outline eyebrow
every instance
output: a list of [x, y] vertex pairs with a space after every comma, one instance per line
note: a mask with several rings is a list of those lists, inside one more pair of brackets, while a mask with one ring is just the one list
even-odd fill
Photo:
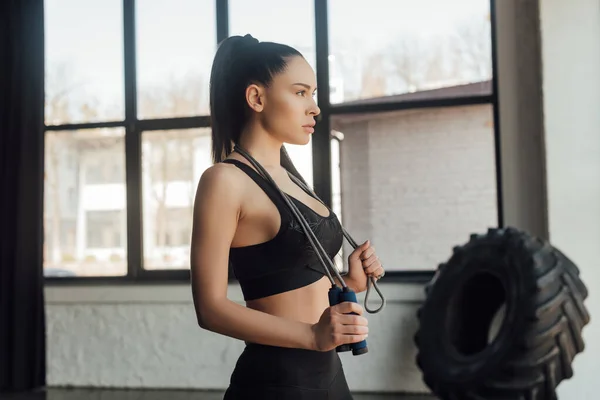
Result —
[[[297, 82], [299, 83], [295, 83], [292, 85], [297, 85], [302, 86], [309, 90], [311, 89], [311, 86], [307, 84], [303, 83], [301, 83]], [[315, 92], [317, 89], [317, 87], [315, 87]]]

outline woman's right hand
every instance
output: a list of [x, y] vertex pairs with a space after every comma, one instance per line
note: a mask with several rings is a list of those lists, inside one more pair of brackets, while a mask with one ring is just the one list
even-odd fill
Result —
[[[334, 349], [343, 344], [359, 343], [368, 336], [368, 322], [366, 318], [362, 316], [363, 312], [363, 308], [358, 304], [353, 302], [344, 302], [339, 304], [329, 307], [323, 312], [318, 323], [312, 325], [313, 341], [315, 350], [324, 352]], [[353, 315], [348, 313], [355, 313], [359, 315]]]

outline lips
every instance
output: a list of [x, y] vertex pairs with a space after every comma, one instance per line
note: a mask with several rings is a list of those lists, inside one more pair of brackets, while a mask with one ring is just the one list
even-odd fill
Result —
[[304, 131], [310, 134], [314, 133], [314, 124], [306, 124], [308, 125], [303, 125], [303, 127]]

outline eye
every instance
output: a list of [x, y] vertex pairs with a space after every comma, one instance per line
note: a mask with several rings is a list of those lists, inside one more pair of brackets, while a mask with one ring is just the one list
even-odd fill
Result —
[[296, 92], [296, 94], [301, 96], [305, 96], [306, 92], [306, 90], [302, 90], [298, 92]]

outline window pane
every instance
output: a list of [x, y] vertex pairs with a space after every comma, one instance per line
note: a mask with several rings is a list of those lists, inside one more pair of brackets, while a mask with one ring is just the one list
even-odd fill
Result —
[[[331, 102], [334, 104], [362, 99], [378, 98], [492, 80], [491, 55], [491, 40], [489, 0], [372, 0], [367, 8], [361, 0], [329, 0], [329, 9]], [[430, 96], [439, 96], [444, 94], [433, 92]], [[485, 87], [489, 94], [491, 85]]]
[[253, 1], [241, 0], [229, 0], [230, 30], [230, 35], [244, 35], [249, 33], [260, 41], [269, 41], [281, 43], [292, 46], [302, 53], [312, 67], [316, 70], [314, 10], [314, 0], [283, 1], [277, 0], [257, 0]]
[[148, 269], [189, 269], [189, 252], [192, 223], [193, 204], [198, 181], [203, 172], [212, 165], [211, 152], [210, 128], [145, 132], [142, 137], [143, 223], [144, 267]]
[[344, 115], [333, 118], [332, 127], [336, 136], [343, 136], [340, 147], [341, 206], [344, 226], [360, 242], [369, 238], [377, 249], [380, 258], [388, 270], [431, 270], [450, 256], [452, 247], [467, 240], [471, 232], [480, 232], [498, 224], [492, 106], [488, 105], [471, 106], [416, 110], [408, 110], [378, 114]]
[[312, 144], [312, 137], [308, 144], [304, 145], [298, 145], [284, 144], [287, 152], [294, 165], [298, 171], [309, 185], [312, 187], [313, 183]]
[[115, 276], [127, 274], [125, 161], [124, 150], [124, 131], [121, 127], [114, 129], [95, 129], [74, 131], [46, 132], [45, 155], [44, 223], [44, 267], [46, 276]]
[[167, 118], [200, 115], [207, 115], [209, 111], [208, 94], [211, 63], [217, 47], [215, 0], [145, 0], [136, 2], [137, 68], [138, 102], [138, 118]]
[[91, 1], [69, 0], [45, 0], [45, 25], [46, 67], [45, 94], [46, 98], [45, 113], [45, 123], [50, 125], [118, 120], [124, 119], [123, 25], [122, 0], [99, 0]]

